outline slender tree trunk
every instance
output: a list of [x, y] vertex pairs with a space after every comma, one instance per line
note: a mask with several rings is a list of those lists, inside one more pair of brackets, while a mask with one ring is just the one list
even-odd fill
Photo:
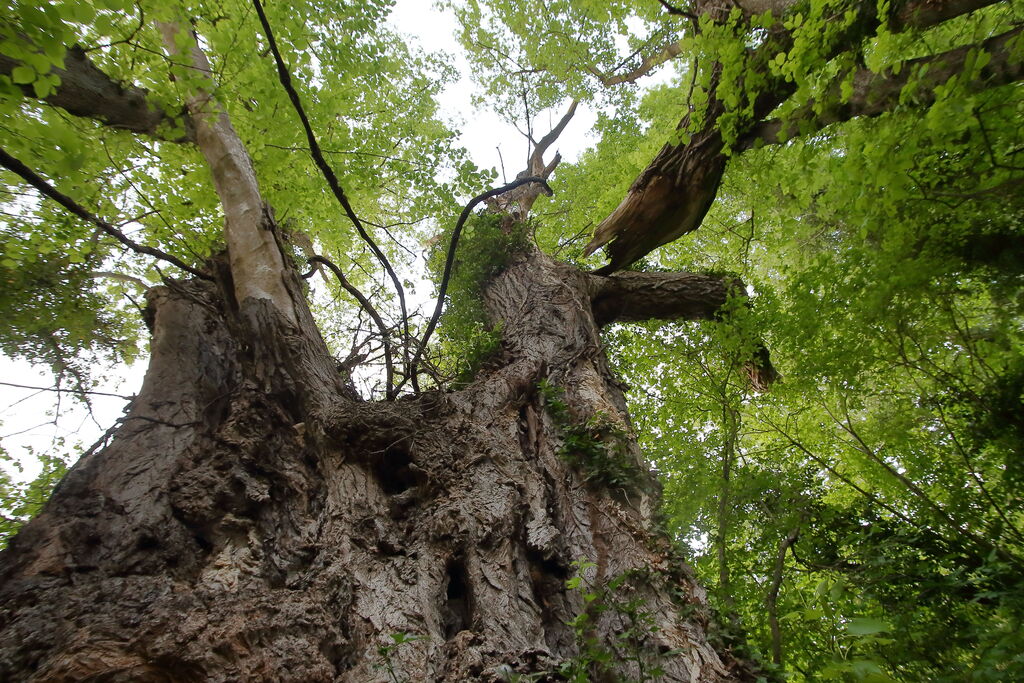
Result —
[[719, 574], [719, 587], [722, 603], [727, 617], [734, 628], [739, 628], [739, 617], [736, 611], [736, 602], [732, 592], [730, 569], [728, 562], [727, 545], [732, 502], [731, 497], [731, 471], [735, 456], [735, 451], [740, 419], [737, 411], [724, 402], [729, 399], [723, 395], [723, 415], [722, 476], [717, 509], [718, 513], [715, 543]]
[[[659, 496], [632, 437], [622, 394], [606, 364], [593, 311], [597, 299], [607, 323], [629, 305], [633, 275], [599, 279], [535, 253], [522, 255], [486, 289], [485, 306], [504, 329], [502, 356], [467, 389], [389, 402], [360, 402], [345, 392], [343, 377], [329, 374], [322, 348], [262, 298], [235, 304], [230, 283], [181, 282], [150, 291], [153, 359], [144, 386], [110, 444], [84, 457], [69, 473], [41, 514], [24, 527], [0, 560], [0, 679], [41, 681], [473, 681], [507, 680], [511, 672], [551, 674], [571, 661], [586, 667], [588, 638], [612, 653], [613, 665], [591, 667], [592, 680], [634, 680], [659, 666], [668, 681], [746, 680], [748, 669], [708, 643], [704, 592], [652, 522]], [[565, 438], [590, 420], [589, 438], [605, 441], [637, 469], [636, 483], [613, 487], [588, 474], [587, 464], [566, 456]], [[728, 292], [712, 278], [689, 276], [705, 298], [704, 310], [673, 314], [674, 297], [666, 296], [663, 317], [710, 315]], [[565, 587], [578, 559], [594, 563], [585, 573], [585, 586], [598, 591], [617, 578], [621, 584], [587, 607], [582, 591]], [[637, 604], [646, 630], [628, 643], [618, 636], [637, 618], [615, 604]], [[554, 411], [537, 387], [541, 379], [561, 389], [566, 412]], [[575, 631], [568, 622], [587, 611], [588, 625]]]

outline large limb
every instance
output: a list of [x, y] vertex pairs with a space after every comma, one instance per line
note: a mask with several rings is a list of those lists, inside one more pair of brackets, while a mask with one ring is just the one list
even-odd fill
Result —
[[[180, 142], [191, 140], [192, 133], [188, 116], [183, 112], [167, 112], [161, 106], [150, 101], [145, 89], [119, 83], [95, 66], [81, 47], [71, 47], [66, 54], [63, 68], [53, 68], [50, 73], [59, 77], [60, 81], [52, 93], [42, 99], [49, 104], [60, 108], [76, 116], [95, 119], [110, 127], [163, 139], [170, 135], [173, 141]], [[0, 53], [0, 74], [9, 76], [22, 62]], [[30, 83], [19, 86], [27, 97], [35, 98], [35, 93]]]
[[[727, 110], [712, 88], [699, 130], [692, 131], [687, 144], [667, 144], [634, 182], [620, 205], [598, 225], [584, 253], [590, 254], [605, 245], [611, 262], [598, 273], [613, 272], [639, 259], [654, 249], [698, 228], [717, 194], [728, 159], [719, 122]], [[779, 52], [788, 50], [794, 35], [775, 27], [770, 40], [749, 52], [747, 60], [748, 68], [756, 70], [766, 83], [754, 99], [753, 114], [739, 125], [738, 135], [741, 142], [778, 106], [795, 93], [796, 85], [770, 73], [768, 66], [769, 59]], [[909, 2], [887, 20], [888, 28], [893, 31], [927, 27], [991, 4], [996, 0], [947, 0], [933, 3]], [[824, 48], [824, 57], [829, 58], [856, 47], [876, 30], [880, 24], [874, 3], [862, 3], [856, 6], [861, 15]], [[689, 115], [679, 125], [680, 130], [691, 130]]]
[[745, 288], [740, 278], [698, 273], [624, 272], [607, 277], [594, 277], [595, 289], [592, 301], [595, 320], [600, 327], [616, 322], [638, 322], [652, 319], [667, 320], [705, 320], [715, 318], [731, 296], [746, 296]]
[[[729, 300], [735, 297], [747, 298], [746, 286], [738, 277], [695, 273], [623, 272], [607, 277], [591, 276], [592, 292], [591, 303], [595, 321], [601, 327], [616, 322], [638, 322], [648, 320], [713, 320], [721, 317]], [[771, 362], [768, 350], [762, 342], [757, 342], [750, 359], [744, 365], [754, 391], [764, 392], [779, 377]]]
[[[742, 142], [744, 149], [754, 146], [759, 142], [765, 144], [779, 144], [796, 135], [805, 135], [831, 124], [857, 117], [875, 117], [889, 111], [899, 103], [905, 87], [913, 78], [916, 85], [910, 100], [917, 105], [927, 105], [935, 102], [936, 88], [963, 71], [972, 52], [984, 51], [991, 60], [981, 70], [981, 77], [969, 83], [969, 90], [975, 92], [1024, 79], [1024, 63], [1012, 56], [1011, 42], [1021, 34], [1021, 26], [974, 45], [967, 45], [942, 53], [904, 62], [898, 73], [876, 73], [864, 68], [844, 72], [834, 78], [820, 104], [809, 102], [787, 116], [786, 120], [774, 119], [764, 121], [755, 126]], [[850, 83], [851, 91], [845, 100], [841, 95], [843, 83]]]
[[[225, 112], [209, 93], [199, 90], [188, 98], [187, 107], [194, 121], [196, 143], [207, 162], [225, 215], [225, 233], [236, 300], [241, 303], [250, 298], [267, 300], [291, 323], [297, 322], [295, 303], [285, 282], [287, 270], [273, 231], [273, 220], [261, 194], [250, 157]], [[193, 68], [208, 78], [212, 78], [210, 63], [193, 38], [189, 56]], [[161, 23], [159, 27], [169, 53], [177, 54], [177, 37], [181, 30], [177, 24]]]
[[[252, 162], [244, 145], [231, 124], [227, 114], [208, 92], [198, 88], [186, 103], [195, 125], [195, 140], [209, 167], [225, 218], [224, 232], [234, 297], [240, 319], [248, 331], [251, 376], [269, 392], [288, 396], [297, 417], [328, 420], [327, 411], [340, 409], [339, 396], [356, 397], [346, 387], [312, 317], [296, 272], [286, 263], [277, 239], [274, 219], [260, 192]], [[188, 52], [192, 67], [206, 79], [212, 81], [211, 69], [193, 34], [189, 33]], [[170, 53], [177, 54], [181, 29], [177, 24], [161, 23], [159, 27]]]

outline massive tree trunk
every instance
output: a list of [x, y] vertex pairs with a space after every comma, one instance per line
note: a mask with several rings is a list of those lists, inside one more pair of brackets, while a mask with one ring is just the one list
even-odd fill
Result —
[[[592, 680], [743, 681], [749, 674], [722, 646], [710, 646], [704, 593], [654, 521], [659, 491], [632, 438], [623, 395], [605, 360], [598, 329], [644, 301], [646, 317], [708, 317], [725, 301], [730, 285], [714, 277], [638, 274], [599, 278], [533, 253], [520, 255], [485, 291], [485, 307], [504, 326], [501, 356], [468, 388], [385, 402], [360, 402], [346, 391], [310, 321], [290, 322], [265, 299], [234, 300], [231, 282], [184, 281], [151, 290], [152, 360], [143, 388], [108, 446], [85, 455], [0, 558], [0, 678], [5, 680], [416, 681], [511, 680], [511, 673], [550, 672], [549, 681], [560, 667], [591, 665]], [[601, 451], [616, 459], [618, 478], [608, 478], [586, 454]], [[578, 561], [585, 561], [581, 588], [566, 588]], [[610, 664], [599, 665], [598, 647], [612, 652]]]

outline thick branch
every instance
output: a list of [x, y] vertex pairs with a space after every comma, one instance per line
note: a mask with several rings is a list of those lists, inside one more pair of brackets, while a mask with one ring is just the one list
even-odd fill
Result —
[[[985, 51], [991, 59], [981, 70], [980, 77], [967, 84], [969, 92], [977, 92], [1024, 79], [1024, 64], [1012, 57], [1009, 43], [1023, 30], [1019, 27], [975, 45], [968, 45], [940, 54], [907, 61], [902, 64], [899, 73], [875, 73], [866, 68], [845, 72], [834, 79], [827, 90], [823, 106], [817, 107], [812, 100], [795, 111], [784, 120], [774, 119], [759, 123], [743, 141], [742, 146], [747, 149], [759, 143], [779, 144], [796, 135], [805, 135], [831, 124], [859, 117], [874, 117], [889, 111], [900, 103], [903, 91], [911, 82], [914, 87], [910, 100], [921, 107], [935, 102], [935, 88], [948, 82], [950, 78], [962, 72], [972, 52]], [[852, 83], [852, 93], [847, 101], [842, 101], [842, 83]]]
[[20, 177], [46, 197], [60, 204], [71, 213], [96, 226], [105, 233], [113, 237], [122, 244], [137, 253], [148, 255], [172, 264], [199, 278], [208, 280], [213, 279], [208, 275], [190, 266], [174, 256], [155, 248], [140, 244], [132, 240], [116, 227], [93, 214], [69, 197], [60, 192], [23, 163], [0, 148], [0, 164]]
[[[197, 145], [207, 162], [225, 215], [225, 234], [236, 298], [240, 304], [249, 298], [270, 300], [280, 313], [293, 323], [298, 320], [294, 302], [285, 282], [286, 265], [273, 233], [273, 222], [260, 191], [251, 159], [226, 114], [207, 92], [199, 90], [188, 98], [187, 105], [195, 124]], [[208, 60], [193, 38], [190, 57], [193, 68], [208, 78], [213, 78]], [[160, 23], [159, 27], [169, 52], [175, 55], [178, 50], [177, 37], [181, 29], [176, 24]]]
[[[647, 320], [706, 320], [718, 318], [730, 297], [747, 297], [745, 284], [738, 277], [691, 273], [623, 272], [606, 277], [592, 276], [594, 282], [592, 308], [596, 325], [603, 326], [617, 322], [639, 322]], [[744, 367], [754, 391], [765, 392], [779, 377], [765, 345], [758, 341], [749, 360], [745, 362]]]
[[782, 666], [782, 642], [778, 616], [778, 598], [783, 579], [785, 564], [785, 557], [788, 550], [798, 540], [800, 527], [796, 525], [779, 544], [775, 560], [772, 579], [766, 599], [766, 608], [768, 613], [771, 637], [772, 662], [778, 666]]
[[[183, 113], [169, 113], [147, 99], [147, 90], [120, 84], [96, 67], [80, 47], [72, 47], [67, 51], [63, 68], [53, 68], [50, 73], [58, 76], [60, 81], [55, 90], [42, 100], [75, 116], [95, 119], [108, 126], [163, 139], [167, 133], [173, 133], [173, 142], [191, 141], [193, 134], [188, 117]], [[0, 53], [0, 74], [9, 76], [22, 63]], [[37, 97], [30, 83], [19, 86], [26, 96], [32, 98]]]
[[[598, 225], [584, 253], [590, 254], [606, 244], [610, 262], [599, 273], [611, 273], [635, 261], [654, 249], [698, 228], [716, 196], [727, 162], [726, 149], [718, 122], [728, 109], [716, 98], [714, 84], [699, 130], [690, 131], [689, 142], [683, 145], [666, 145], [633, 184], [620, 205]], [[792, 45], [793, 34], [776, 29], [772, 30], [772, 38], [750, 52], [747, 60], [748, 68], [759, 71], [767, 83], [754, 99], [752, 116], [737, 126], [740, 141], [773, 110], [795, 92], [796, 84], [768, 73], [769, 58]], [[996, 0], [946, 0], [927, 5], [913, 2], [903, 6], [889, 22], [890, 29], [926, 28], [940, 22], [994, 3]], [[823, 46], [823, 56], [827, 59], [857, 46], [879, 26], [875, 3], [859, 5], [861, 17]], [[683, 130], [690, 130], [689, 114], [678, 126]]]
[[743, 283], [735, 277], [690, 273], [666, 273], [622, 272], [609, 277], [597, 278], [598, 284], [593, 300], [593, 309], [596, 322], [600, 327], [615, 322], [636, 322], [653, 319], [668, 320], [702, 320], [715, 318], [730, 296], [747, 296]]
[[[494, 212], [504, 214], [512, 220], [525, 220], [541, 192], [550, 194], [550, 189], [546, 183], [524, 182], [511, 184], [497, 190], [486, 193], [488, 205]], [[544, 153], [555, 143], [575, 114], [578, 106], [578, 100], [573, 100], [568, 109], [555, 126], [538, 141], [529, 140], [534, 144], [534, 148], [528, 159], [527, 167], [516, 175], [517, 180], [533, 178], [546, 181], [561, 162], [561, 156], [557, 151], [551, 161], [545, 164]]]
[[560, 136], [576, 112], [579, 102], [578, 100], [573, 100], [569, 108], [559, 121], [554, 128], [545, 135], [537, 142], [534, 150], [531, 156], [531, 163], [529, 175], [538, 175], [541, 169], [545, 167], [543, 156], [547, 150]]

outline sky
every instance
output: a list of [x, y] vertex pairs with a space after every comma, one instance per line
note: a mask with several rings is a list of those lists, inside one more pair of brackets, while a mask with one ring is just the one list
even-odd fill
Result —
[[[451, 56], [452, 63], [462, 74], [461, 80], [449, 86], [440, 97], [441, 112], [453, 121], [453, 128], [461, 131], [460, 141], [478, 167], [498, 169], [501, 178], [501, 159], [510, 180], [524, 165], [527, 143], [521, 134], [493, 113], [474, 109], [471, 102], [474, 85], [469, 75], [469, 65], [455, 39], [457, 25], [453, 14], [435, 9], [429, 0], [397, 0], [391, 19], [392, 26], [429, 51], [444, 51]], [[59, 439], [65, 439], [64, 452], [71, 452], [89, 446], [122, 415], [126, 402], [123, 398], [99, 395], [92, 396], [92, 412], [85, 410], [65, 394], [58, 407], [57, 394], [50, 391], [0, 385], [0, 440], [7, 453], [22, 463], [23, 471], [18, 472], [12, 463], [0, 463], [3, 468], [20, 480], [34, 477], [39, 469], [28, 450], [51, 452], [60, 448]], [[596, 118], [594, 113], [582, 105], [556, 144], [565, 161], [573, 161], [594, 141], [589, 135]], [[148, 358], [144, 356], [132, 366], [111, 368], [95, 391], [131, 396], [140, 388]], [[43, 388], [52, 386], [52, 376], [47, 369], [34, 368], [27, 363], [0, 356], [0, 381]], [[552, 112], [552, 119], [557, 120], [563, 112]], [[548, 117], [542, 112], [536, 119], [542, 121]], [[54, 421], [59, 408], [60, 418]]]

